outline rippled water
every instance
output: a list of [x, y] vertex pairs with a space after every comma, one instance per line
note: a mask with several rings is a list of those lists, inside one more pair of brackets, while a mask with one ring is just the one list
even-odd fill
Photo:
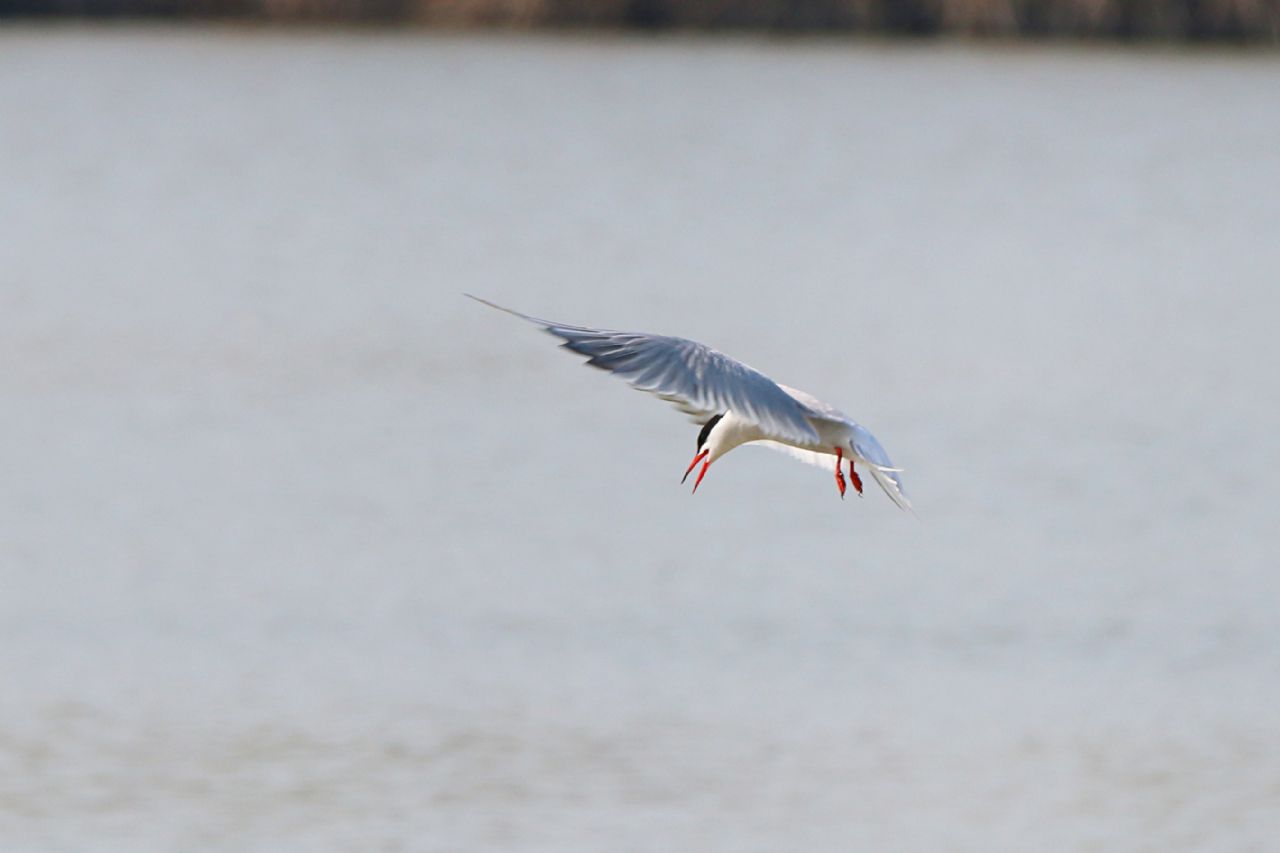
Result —
[[[0, 677], [0, 845], [9, 850], [612, 850], [1267, 849], [1280, 829], [1280, 579], [1277, 569], [1277, 308], [1280, 63], [1273, 56], [756, 41], [468, 38], [264, 31], [8, 29], [0, 41]], [[464, 290], [561, 320], [695, 336], [840, 406], [876, 431], [901, 465], [923, 521], [900, 515], [882, 495], [840, 502], [829, 474], [750, 448], [719, 463], [693, 499], [679, 485], [697, 430], [660, 405], [572, 362], [532, 329], [459, 297]]]

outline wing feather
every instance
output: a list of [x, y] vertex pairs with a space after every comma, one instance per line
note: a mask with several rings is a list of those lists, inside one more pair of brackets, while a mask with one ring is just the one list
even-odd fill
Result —
[[609, 372], [641, 390], [653, 393], [701, 423], [716, 414], [731, 411], [754, 422], [772, 438], [801, 443], [817, 442], [819, 435], [809, 420], [810, 410], [764, 374], [705, 345], [684, 338], [589, 328], [541, 320], [472, 296], [477, 301], [533, 323], [565, 342], [560, 346], [587, 358], [586, 364]]

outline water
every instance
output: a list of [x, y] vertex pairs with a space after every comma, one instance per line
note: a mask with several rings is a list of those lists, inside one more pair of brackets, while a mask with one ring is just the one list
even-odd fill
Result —
[[[1276, 571], [1277, 363], [1280, 65], [1273, 56], [807, 42], [439, 37], [270, 31], [11, 28], [0, 35], [0, 384], [0, 845], [9, 850], [715, 850], [1266, 849], [1280, 825], [1280, 575]], [[573, 362], [532, 329], [462, 298], [466, 290], [554, 319], [695, 336], [837, 404], [874, 429], [901, 465], [923, 521], [900, 515], [881, 494], [840, 502], [829, 474], [762, 450], [742, 449], [715, 467], [694, 499], [678, 485], [697, 431], [663, 406]]]

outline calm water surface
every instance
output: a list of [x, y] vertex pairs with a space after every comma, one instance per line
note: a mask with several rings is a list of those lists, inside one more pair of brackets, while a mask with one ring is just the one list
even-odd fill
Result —
[[[0, 706], [0, 848], [25, 851], [324, 850], [539, 851], [1268, 849], [1280, 828], [1280, 576], [1277, 570], [1280, 154], [1280, 61], [1268, 55], [1090, 52], [804, 42], [430, 37], [241, 31], [7, 29], [0, 42]], [[679, 485], [697, 430], [664, 407], [572, 362], [535, 331], [459, 297], [465, 289], [552, 319], [695, 336], [837, 404], [874, 429], [901, 465], [923, 521], [902, 516], [880, 494], [839, 502], [830, 474], [751, 448], [718, 464], [693, 499]]]

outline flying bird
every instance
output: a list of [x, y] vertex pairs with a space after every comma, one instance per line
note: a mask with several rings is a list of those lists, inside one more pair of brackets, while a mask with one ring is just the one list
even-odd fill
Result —
[[562, 347], [587, 358], [586, 364], [612, 373], [638, 389], [658, 395], [702, 425], [697, 440], [696, 453], [681, 482], [702, 462], [692, 490], [695, 494], [710, 465], [735, 448], [746, 443], [760, 443], [786, 452], [802, 460], [829, 468], [834, 463], [834, 477], [842, 500], [847, 488], [842, 466], [848, 460], [849, 480], [861, 496], [864, 485], [854, 465], [859, 462], [899, 508], [912, 510], [901, 483], [900, 472], [873, 434], [835, 408], [802, 391], [778, 383], [749, 366], [701, 343], [679, 337], [599, 329], [545, 321], [467, 294], [472, 299], [532, 323], [563, 341]]

